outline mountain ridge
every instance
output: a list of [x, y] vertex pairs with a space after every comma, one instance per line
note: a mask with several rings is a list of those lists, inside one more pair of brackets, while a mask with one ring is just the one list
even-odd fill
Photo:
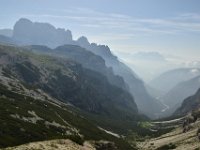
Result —
[[183, 100], [182, 105], [172, 114], [175, 116], [182, 116], [186, 115], [190, 113], [192, 114], [194, 112], [195, 114], [195, 110], [198, 114], [199, 113], [200, 103], [200, 89], [198, 89], [194, 95], [190, 96], [187, 98]]
[[[164, 107], [160, 102], [151, 96], [145, 88], [143, 81], [137, 77], [133, 71], [127, 66], [123, 63], [119, 61], [117, 57], [113, 55], [109, 47], [105, 45], [98, 45], [94, 43], [90, 43], [86, 37], [81, 37], [77, 40], [73, 40], [72, 37], [71, 30], [67, 35], [67, 31], [64, 29], [60, 30], [47, 23], [43, 23], [33, 22], [27, 19], [21, 19], [15, 24], [13, 34], [13, 38], [20, 45], [43, 45], [55, 48], [55, 47], [68, 44], [69, 45], [78, 45], [90, 51], [95, 54], [101, 56], [105, 60], [105, 64], [108, 68], [112, 68], [110, 71], [114, 73], [115, 75], [120, 76], [124, 79], [126, 85], [121, 84], [123, 89], [127, 89], [131, 93], [135, 100], [141, 113], [145, 114], [152, 118], [156, 118]], [[25, 25], [27, 30], [23, 30]], [[119, 80], [122, 84], [122, 81], [119, 77]], [[63, 31], [62, 34], [58, 31]], [[110, 80], [113, 79], [107, 76]], [[58, 36], [61, 34], [62, 36]]]

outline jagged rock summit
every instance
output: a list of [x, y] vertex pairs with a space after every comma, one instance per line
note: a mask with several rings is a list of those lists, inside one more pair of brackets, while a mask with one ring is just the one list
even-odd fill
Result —
[[14, 26], [13, 35], [13, 39], [14, 39], [19, 42], [26, 45], [45, 45], [51, 47], [56, 47], [60, 45], [68, 44], [72, 42], [72, 35], [70, 30], [60, 29], [62, 28], [56, 28], [50, 24], [46, 23], [31, 22], [30, 20], [23, 18], [19, 20], [18, 20]]

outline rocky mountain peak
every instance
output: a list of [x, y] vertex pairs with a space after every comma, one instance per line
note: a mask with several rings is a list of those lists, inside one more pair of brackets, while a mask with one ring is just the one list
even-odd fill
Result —
[[79, 38], [78, 37], [77, 43], [81, 46], [86, 47], [90, 46], [90, 44], [87, 38], [88, 37], [82, 36]]
[[23, 18], [22, 18], [18, 20], [14, 26], [13, 34], [13, 38], [17, 41], [25, 45], [45, 45], [51, 47], [56, 47], [61, 45], [68, 44], [72, 43], [72, 34], [70, 30], [67, 30], [59, 28], [58, 29], [51, 25], [52, 24], [45, 23], [33, 22], [27, 19]]

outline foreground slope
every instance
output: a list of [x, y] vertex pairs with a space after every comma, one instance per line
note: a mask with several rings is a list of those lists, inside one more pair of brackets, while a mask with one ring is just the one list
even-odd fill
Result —
[[[22, 94], [16, 92], [12, 92], [2, 85], [1, 84], [0, 92], [1, 96], [0, 99], [1, 103], [0, 108], [1, 113], [0, 120], [0, 147], [4, 147], [13, 146], [21, 144], [28, 143], [34, 141], [39, 141], [55, 139], [70, 139], [78, 144], [75, 145], [83, 144], [84, 141], [88, 140], [97, 141], [102, 140], [114, 142], [116, 146], [120, 149], [125, 146], [129, 149], [132, 149], [128, 144], [121, 139], [114, 136], [108, 134], [86, 119], [82, 116], [72, 107], [51, 99], [47, 99], [47, 95], [39, 94], [39, 93], [33, 97]], [[37, 95], [39, 99], [36, 98]]]
[[[64, 139], [61, 139], [57, 140], [52, 140], [40, 142], [34, 142], [26, 144], [20, 145], [21, 146], [10, 147], [3, 150], [39, 150], [37, 149], [48, 150], [52, 149], [67, 150], [96, 150], [96, 149], [93, 145], [88, 142], [85, 142], [84, 145], [80, 145], [69, 140]], [[108, 148], [113, 148], [114, 150], [114, 147], [110, 147], [113, 145], [111, 143], [107, 144], [110, 145], [108, 144], [112, 145]]]
[[194, 95], [189, 97], [184, 100], [180, 108], [179, 108], [175, 111], [171, 117], [165, 119], [176, 118], [176, 119], [164, 121], [151, 122], [157, 127], [154, 129], [166, 128], [173, 127], [174, 129], [168, 133], [155, 138], [147, 138], [144, 142], [138, 143], [138, 147], [140, 147], [140, 149], [149, 150], [164, 150], [168, 149], [185, 150], [199, 150], [200, 146], [199, 140], [200, 138], [200, 108], [200, 90], [198, 90]]
[[[70, 60], [47, 56], [34, 54], [22, 48], [10, 46], [0, 45], [0, 73], [1, 77], [0, 96], [1, 103], [0, 108], [1, 114], [0, 118], [1, 124], [0, 131], [1, 147], [13, 146], [33, 141], [47, 140], [61, 138], [68, 138], [80, 144], [87, 140], [104, 140], [114, 142], [118, 148], [127, 147], [127, 149], [131, 149], [128, 143], [127, 143], [116, 134], [107, 131], [102, 128], [107, 127], [112, 130], [114, 126], [118, 129], [127, 130], [127, 131], [131, 128], [124, 128], [128, 122], [133, 127], [135, 122], [139, 117], [137, 111], [137, 107], [131, 95], [125, 91], [110, 84], [105, 76], [91, 70], [84, 68], [79, 64]], [[119, 122], [115, 125], [112, 121]], [[106, 121], [106, 118], [111, 121]]]
[[[199, 120], [196, 122], [191, 124], [191, 129], [188, 131], [184, 133], [183, 132], [182, 124], [179, 124], [179, 126], [177, 121], [177, 125], [175, 129], [168, 133], [163, 135], [156, 138], [151, 138], [144, 141], [145, 142], [138, 143], [138, 147], [141, 147], [138, 149], [145, 150], [167, 150], [171, 149], [178, 150], [199, 150], [200, 144], [197, 134], [199, 124], [200, 126], [200, 122]], [[170, 126], [170, 124], [167, 125]]]

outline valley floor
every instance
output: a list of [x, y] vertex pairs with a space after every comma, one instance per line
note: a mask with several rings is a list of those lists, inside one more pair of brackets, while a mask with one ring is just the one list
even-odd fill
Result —
[[159, 137], [155, 138], [151, 138], [146, 140], [146, 141], [138, 143], [138, 148], [142, 150], [154, 150], [158, 149], [161, 150], [165, 150], [169, 149], [165, 147], [172, 145], [176, 148], [173, 149], [180, 150], [200, 150], [200, 142], [197, 136], [197, 131], [200, 126], [200, 121], [196, 121], [198, 122], [191, 124], [191, 129], [185, 133], [183, 133], [183, 129], [181, 126], [181, 125], [172, 131]]
[[[170, 149], [165, 147], [172, 145], [175, 146], [173, 149], [178, 150], [200, 150], [200, 142], [197, 136], [197, 131], [200, 126], [200, 120], [196, 122], [191, 124], [191, 129], [185, 133], [183, 133], [183, 129], [181, 125], [172, 131], [166, 134], [159, 136], [161, 137], [147, 139], [143, 142], [139, 142], [138, 141], [137, 146], [139, 150], [166, 150]], [[14, 147], [7, 148], [1, 150], [53, 150], [57, 149], [62, 150], [95, 150], [95, 147], [90, 143], [92, 142], [85, 142], [82, 147], [82, 145], [79, 145], [75, 143], [70, 140], [64, 139], [60, 139], [58, 140], [54, 140], [39, 142], [34, 142]]]
[[95, 150], [95, 149], [89, 142], [85, 142], [83, 146], [79, 145], [75, 143], [70, 140], [58, 139], [60, 140], [55, 140], [39, 142], [35, 142], [31, 143], [18, 146], [4, 149], [1, 150]]

